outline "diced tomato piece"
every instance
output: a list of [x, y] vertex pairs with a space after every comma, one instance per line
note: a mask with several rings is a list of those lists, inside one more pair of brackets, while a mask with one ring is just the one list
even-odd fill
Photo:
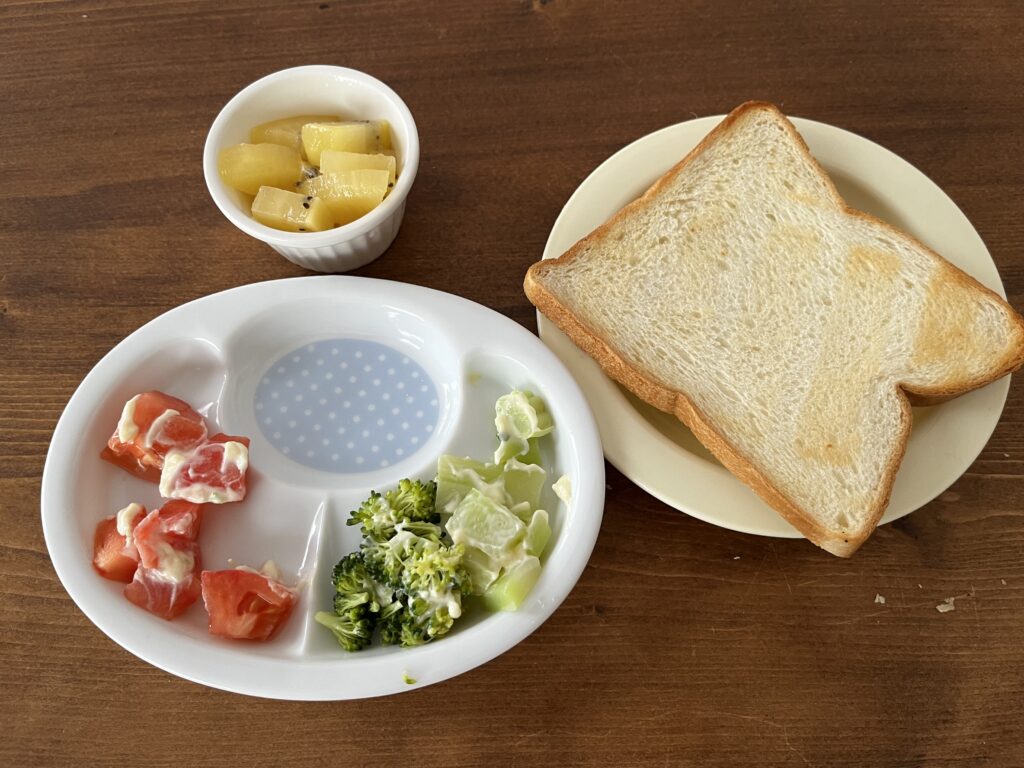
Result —
[[203, 506], [182, 500], [172, 500], [167, 502], [160, 508], [149, 513], [134, 529], [134, 539], [139, 552], [142, 565], [146, 567], [159, 567], [161, 545], [165, 544], [173, 548], [184, 549], [185, 545], [196, 541], [199, 535]]
[[133, 535], [140, 558], [140, 563], [131, 582], [125, 589], [125, 596], [132, 602], [152, 613], [168, 620], [179, 615], [199, 598], [201, 591], [199, 576], [201, 568], [200, 550], [197, 540], [201, 524], [202, 506], [184, 501], [174, 500], [151, 512], [136, 525]]
[[110, 463], [120, 467], [146, 481], [159, 484], [160, 476], [160, 467], [154, 466], [148, 466], [142, 463], [130, 452], [115, 453], [108, 445], [103, 448], [100, 454], [101, 458]]
[[232, 569], [219, 571], [203, 571], [201, 577], [203, 598], [209, 617], [209, 629], [212, 634], [232, 639], [253, 640], [265, 640], [274, 635], [289, 617], [297, 599], [297, 593], [279, 582], [263, 574], [248, 570]]
[[168, 578], [159, 569], [140, 566], [136, 570], [132, 581], [125, 587], [124, 594], [128, 600], [151, 613], [167, 620], [175, 619], [196, 601], [201, 593], [201, 585], [196, 575], [200, 566], [198, 545], [194, 544], [194, 565], [191, 571], [183, 578], [179, 580]]
[[165, 454], [171, 450], [188, 450], [200, 444], [206, 439], [207, 431], [203, 418], [186, 402], [161, 392], [152, 391], [138, 394], [126, 403], [117, 427], [100, 456], [148, 481], [158, 482]]
[[[117, 516], [111, 516], [99, 522], [94, 535], [94, 554], [93, 563], [96, 570], [106, 578], [123, 582], [131, 582], [139, 562], [139, 554], [133, 540], [130, 544], [124, 535], [119, 532]], [[133, 528], [146, 516], [146, 509], [140, 505], [133, 505], [134, 509], [128, 508], [132, 513], [130, 519], [126, 521]]]
[[217, 434], [190, 453], [174, 451], [167, 455], [160, 482], [160, 494], [166, 498], [183, 499], [199, 503], [225, 503], [243, 500], [246, 494], [246, 476], [248, 465], [249, 438]]

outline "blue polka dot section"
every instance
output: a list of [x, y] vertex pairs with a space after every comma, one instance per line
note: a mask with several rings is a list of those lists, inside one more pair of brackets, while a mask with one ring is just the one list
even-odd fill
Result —
[[311, 343], [282, 356], [266, 372], [258, 384], [254, 401], [255, 417], [264, 436], [279, 451], [298, 463], [319, 470], [337, 473], [361, 473], [385, 468], [415, 453], [427, 442], [437, 425], [440, 410], [437, 387], [423, 368], [408, 356], [386, 345], [363, 339], [338, 338]]

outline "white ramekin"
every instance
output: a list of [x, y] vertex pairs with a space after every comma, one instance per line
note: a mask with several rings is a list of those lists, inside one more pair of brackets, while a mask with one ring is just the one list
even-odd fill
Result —
[[[396, 236], [404, 214], [406, 198], [416, 176], [419, 158], [419, 142], [416, 124], [406, 104], [389, 86], [369, 75], [352, 69], [326, 65], [313, 65], [282, 70], [258, 80], [241, 91], [226, 104], [212, 124], [204, 148], [204, 175], [211, 196], [224, 215], [243, 232], [268, 244], [289, 260], [305, 268], [321, 272], [343, 272], [369, 263], [385, 251]], [[250, 129], [262, 122], [301, 114], [337, 114], [344, 119], [384, 119], [390, 123], [397, 161], [398, 177], [394, 188], [377, 208], [352, 223], [323, 232], [290, 233], [267, 227], [253, 219], [241, 195], [223, 183], [218, 173], [217, 162], [220, 149], [249, 140]]]

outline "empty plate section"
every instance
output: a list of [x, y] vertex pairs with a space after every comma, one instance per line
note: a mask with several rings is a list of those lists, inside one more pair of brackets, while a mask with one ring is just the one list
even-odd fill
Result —
[[225, 344], [229, 373], [223, 401], [227, 421], [235, 432], [252, 436], [252, 464], [273, 478], [293, 486], [337, 490], [366, 490], [425, 472], [461, 419], [461, 371], [457, 339], [414, 311], [367, 300], [356, 294], [342, 298], [284, 302], [264, 310], [238, 327]]
[[283, 355], [269, 367], [257, 384], [253, 404], [255, 420], [267, 441], [282, 454], [303, 465], [326, 472], [351, 473], [387, 468], [418, 452], [429, 439], [439, 422], [440, 406], [438, 387], [424, 368], [404, 352], [377, 341], [353, 338], [334, 338], [306, 344]]

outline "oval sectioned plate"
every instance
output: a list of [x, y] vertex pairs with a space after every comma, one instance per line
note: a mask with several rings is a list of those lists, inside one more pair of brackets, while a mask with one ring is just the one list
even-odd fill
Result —
[[[604, 507], [604, 464], [596, 425], [576, 382], [541, 341], [509, 318], [462, 298], [416, 286], [357, 277], [333, 276], [275, 281], [241, 287], [194, 301], [163, 314], [124, 340], [95, 366], [72, 397], [54, 432], [45, 467], [42, 488], [42, 524], [52, 563], [72, 599], [101, 630], [133, 654], [180, 677], [230, 691], [280, 699], [335, 700], [390, 694], [444, 680], [486, 662], [524, 639], [553, 613], [575, 585], [594, 547]], [[379, 647], [348, 654], [312, 616], [317, 610], [331, 610], [333, 564], [359, 545], [359, 529], [345, 525], [349, 514], [373, 490], [386, 491], [404, 477], [433, 479], [438, 457], [446, 453], [486, 458], [495, 451], [494, 404], [499, 396], [516, 387], [530, 389], [543, 398], [557, 426], [540, 453], [549, 477], [542, 501], [550, 512], [552, 532], [539, 581], [517, 612], [489, 613], [469, 599], [451, 634], [415, 648]], [[157, 487], [99, 459], [127, 399], [147, 390], [161, 390], [191, 403], [208, 420], [210, 431], [250, 437], [249, 492], [243, 502], [207, 507], [200, 536], [203, 567], [211, 570], [276, 561], [287, 584], [298, 584], [300, 599], [285, 627], [268, 642], [248, 643], [211, 637], [201, 600], [175, 621], [166, 622], [137, 608], [122, 596], [123, 584], [100, 578], [91, 567], [93, 532], [98, 522], [133, 501], [154, 509], [159, 503]], [[567, 505], [554, 496], [550, 483], [567, 474], [574, 490]]]

